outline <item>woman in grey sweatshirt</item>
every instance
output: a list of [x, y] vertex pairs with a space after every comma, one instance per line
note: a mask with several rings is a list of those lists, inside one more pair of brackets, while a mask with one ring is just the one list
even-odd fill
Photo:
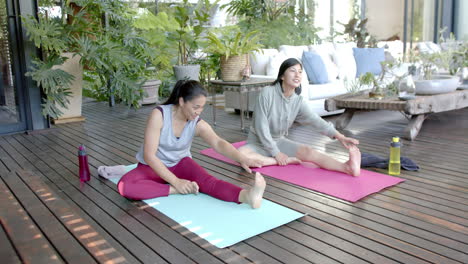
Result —
[[[264, 165], [283, 165], [305, 161], [313, 162], [322, 168], [343, 172], [358, 177], [360, 173], [360, 152], [356, 146], [360, 141], [345, 136], [336, 130], [332, 124], [324, 120], [310, 109], [300, 94], [302, 74], [302, 64], [297, 59], [291, 58], [286, 60], [281, 64], [277, 78], [272, 86], [266, 87], [260, 92], [254, 110], [254, 116], [248, 137], [247, 144], [239, 149], [243, 153], [249, 157], [262, 159]], [[286, 137], [293, 122], [297, 122], [301, 124], [310, 124], [327, 136], [339, 140], [349, 151], [349, 160], [343, 163], [313, 149], [309, 146], [292, 141]]]

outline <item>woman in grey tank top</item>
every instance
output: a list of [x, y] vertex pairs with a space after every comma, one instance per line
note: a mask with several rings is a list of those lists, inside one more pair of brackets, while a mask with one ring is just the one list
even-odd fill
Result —
[[262, 198], [266, 183], [262, 175], [256, 172], [254, 185], [248, 189], [243, 189], [230, 183], [220, 180], [210, 175], [191, 158], [190, 149], [194, 136], [199, 136], [218, 152], [238, 162], [247, 171], [251, 173], [250, 167], [259, 167], [261, 162], [256, 159], [249, 159], [242, 154], [229, 143], [217, 135], [208, 123], [200, 119], [200, 115], [206, 102], [207, 93], [199, 82], [191, 80], [177, 82], [168, 100], [162, 105], [153, 110], [148, 120], [145, 135], [144, 143], [136, 157], [139, 162], [137, 167], [123, 176], [118, 184], [118, 190], [122, 196], [136, 200], [148, 199], [173, 194], [186, 194], [202, 192], [222, 200], [239, 203], [248, 203], [253, 208], [260, 207]]

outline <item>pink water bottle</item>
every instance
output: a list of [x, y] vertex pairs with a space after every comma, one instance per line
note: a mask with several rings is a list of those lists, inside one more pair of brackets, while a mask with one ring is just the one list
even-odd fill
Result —
[[87, 156], [85, 148], [85, 146], [80, 144], [78, 152], [79, 164], [79, 177], [81, 182], [86, 182], [90, 180], [90, 174]]

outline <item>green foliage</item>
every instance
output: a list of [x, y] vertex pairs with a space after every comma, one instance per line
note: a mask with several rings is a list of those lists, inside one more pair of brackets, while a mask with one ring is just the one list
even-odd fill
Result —
[[258, 51], [263, 47], [259, 43], [259, 36], [257, 31], [253, 31], [243, 34], [237, 26], [224, 27], [226, 28], [221, 29], [219, 34], [217, 34], [213, 31], [210, 31], [207, 36], [208, 44], [206, 51], [212, 54], [220, 55], [226, 57], [226, 59], [232, 56], [246, 54], [253, 51]]
[[[364, 88], [372, 88], [371, 92], [375, 94], [392, 96], [398, 94], [398, 84], [400, 80], [403, 76], [397, 76], [392, 70], [400, 66], [402, 62], [397, 60], [393, 61], [385, 61], [381, 62], [382, 72], [377, 76], [370, 72], [360, 75], [358, 79], [354, 81], [349, 82], [347, 87], [348, 91], [350, 90], [361, 90]], [[394, 75], [395, 79], [394, 81], [389, 83], [384, 81], [384, 78]]]
[[208, 81], [214, 78], [218, 79], [222, 78], [218, 74], [220, 70], [220, 55], [218, 54], [208, 54], [207, 56], [202, 59], [195, 61], [195, 63], [200, 64], [200, 74], [199, 72], [200, 82], [204, 85], [209, 85]]
[[173, 87], [174, 87], [175, 84], [176, 83], [170, 80], [163, 80], [159, 88], [159, 97], [162, 98], [167, 98], [169, 97]]
[[74, 79], [74, 76], [60, 69], [54, 69], [53, 66], [62, 64], [64, 62], [63, 57], [51, 56], [48, 62], [44, 62], [39, 60], [34, 60], [33, 63], [36, 70], [26, 73], [26, 76], [31, 76], [32, 79], [38, 83], [38, 85], [43, 87], [44, 92], [46, 95], [46, 99], [42, 105], [42, 114], [45, 116], [49, 115], [55, 118], [60, 116], [61, 112], [57, 107], [57, 105], [64, 107], [69, 103], [68, 98], [71, 94], [69, 87]]
[[168, 31], [168, 37], [177, 43], [178, 51], [178, 65], [187, 65], [194, 56], [195, 53], [200, 46], [200, 40], [210, 18], [210, 10], [217, 4], [218, 0], [211, 4], [209, 0], [199, 0], [198, 5], [192, 6], [187, 0], [183, 0], [182, 5], [174, 5], [171, 15], [175, 19], [177, 27], [174, 31]]
[[[66, 107], [68, 103], [69, 89], [71, 80], [63, 71], [55, 70], [55, 66], [61, 65], [67, 58], [60, 55], [65, 52], [71, 52], [75, 55], [81, 55], [80, 63], [85, 66], [85, 87], [98, 97], [107, 97], [114, 94], [116, 99], [136, 107], [143, 94], [141, 87], [146, 77], [146, 62], [155, 56], [145, 39], [137, 36], [133, 28], [132, 13], [123, 0], [75, 0], [72, 4], [77, 6], [78, 10], [66, 6], [63, 11], [63, 17], [59, 19], [53, 19], [44, 13], [38, 13], [38, 19], [30, 16], [22, 18], [27, 34], [37, 47], [42, 49], [42, 61], [36, 61], [28, 73], [42, 88], [46, 95], [43, 105], [43, 114], [56, 118], [63, 114], [57, 109], [57, 105]], [[55, 1], [42, 1], [46, 4], [53, 5]], [[68, 21], [64, 18], [68, 17]]]
[[42, 23], [37, 23], [37, 21], [34, 17], [30, 16], [28, 17], [23, 17], [22, 21], [27, 29], [27, 35], [31, 41], [33, 41], [36, 47], [44, 49], [47, 53], [59, 53], [65, 50], [67, 46], [68, 41], [61, 36], [64, 32], [64, 26], [56, 20], [49, 20], [45, 19], [40, 22]]
[[246, 18], [249, 22], [256, 21], [260, 20], [273, 21], [277, 19], [285, 13], [290, 12], [294, 7], [292, 1], [287, 1], [281, 2], [273, 0], [234, 0], [227, 4], [222, 6], [223, 9], [227, 7], [226, 11], [232, 15]]
[[[244, 0], [246, 6], [242, 8], [239, 3], [243, 1], [233, 1], [226, 6], [232, 9], [235, 3], [239, 4], [236, 8], [240, 11], [230, 11], [234, 14], [241, 15], [242, 20], [238, 24], [242, 32], [246, 32], [255, 31], [259, 32], [260, 38], [260, 43], [267, 48], [277, 48], [281, 45], [287, 44], [290, 45], [308, 45], [317, 42], [319, 38], [316, 33], [321, 29], [313, 25], [314, 12], [313, 11], [314, 1], [308, 0], [303, 0], [299, 2], [307, 1], [308, 10], [305, 10], [304, 4], [300, 5], [297, 11], [292, 1], [280, 3], [270, 0], [266, 1], [259, 1], [255, 0], [250, 3]], [[256, 5], [255, 9], [250, 10], [250, 5]], [[267, 3], [262, 6], [263, 2]]]
[[156, 15], [155, 15], [147, 10], [137, 17], [134, 22], [134, 26], [138, 29], [139, 34], [148, 41], [148, 43], [153, 49], [154, 55], [150, 63], [151, 65], [155, 67], [155, 71], [152, 77], [157, 79], [164, 80], [170, 78], [173, 73], [171, 69], [175, 63], [174, 56], [178, 51], [176, 42], [168, 38], [168, 32], [174, 32], [177, 28], [177, 23], [173, 17], [168, 15], [166, 12], [160, 12]]
[[371, 85], [373, 84], [375, 80], [374, 78], [374, 74], [370, 73], [371, 72], [366, 72], [366, 73], [360, 76], [359, 77], [360, 82], [365, 85]]
[[468, 66], [468, 42], [460, 42], [456, 40], [455, 35], [451, 32], [448, 38], [444, 38], [443, 35], [447, 28], [443, 28], [445, 29], [440, 30], [440, 35], [439, 42], [442, 49], [440, 53], [438, 66], [447, 69], [452, 76], [458, 73], [460, 69]]
[[408, 61], [414, 64], [418, 64], [423, 74], [423, 78], [430, 81], [433, 77], [433, 74], [437, 71], [443, 69], [447, 70], [451, 75], [455, 75], [464, 67], [468, 67], [468, 42], [461, 42], [457, 41], [452, 32], [447, 40], [443, 35], [446, 29], [446, 28], [440, 30], [440, 35], [439, 42], [442, 49], [440, 52], [428, 53], [417, 51], [410, 51]]
[[366, 27], [368, 20], [367, 18], [361, 20], [357, 18], [351, 18], [347, 24], [343, 24], [339, 22], [338, 23], [344, 26], [344, 30], [342, 33], [338, 33], [338, 35], [345, 35], [348, 41], [356, 42], [357, 47], [361, 48], [370, 47], [376, 47], [377, 41], [374, 37], [369, 34]]

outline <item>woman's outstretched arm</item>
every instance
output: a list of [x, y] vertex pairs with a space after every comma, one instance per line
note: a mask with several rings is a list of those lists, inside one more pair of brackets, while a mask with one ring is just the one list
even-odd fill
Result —
[[199, 136], [213, 148], [219, 153], [227, 157], [240, 163], [240, 164], [247, 172], [251, 173], [251, 169], [248, 167], [261, 167], [262, 162], [257, 159], [249, 159], [241, 153], [231, 144], [217, 135], [209, 124], [203, 120], [198, 122], [196, 130], [196, 135]]

